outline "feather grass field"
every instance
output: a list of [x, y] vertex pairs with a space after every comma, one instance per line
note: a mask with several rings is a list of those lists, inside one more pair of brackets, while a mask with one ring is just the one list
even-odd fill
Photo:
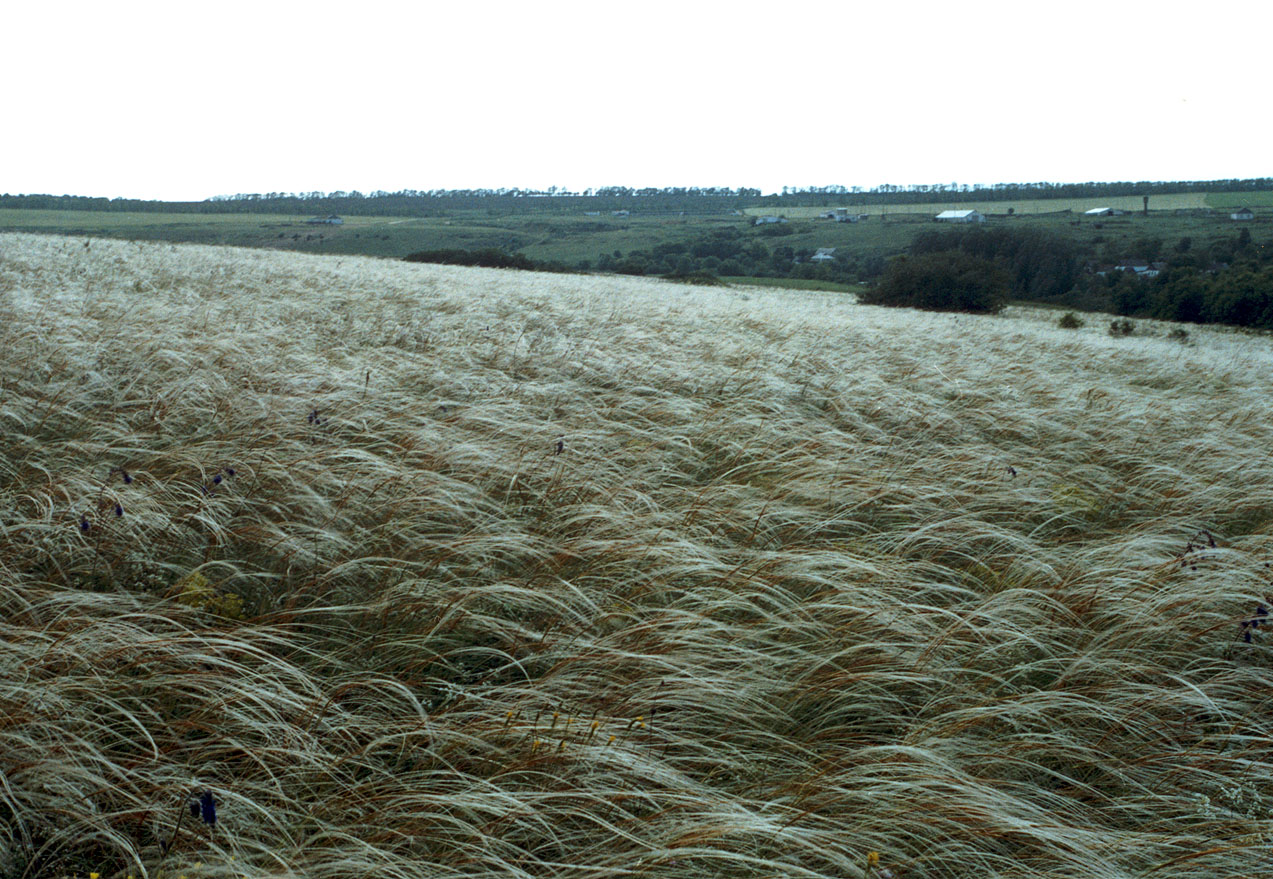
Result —
[[998, 317], [934, 315], [859, 306], [843, 294], [694, 288], [640, 279], [547, 275], [210, 248], [3, 234], [0, 264], [0, 876], [407, 877], [1132, 877], [1258, 876], [1273, 871], [1273, 635], [1264, 625], [1273, 571], [1273, 342], [1199, 328], [1184, 346], [1145, 324], [1133, 338], [1055, 328], [1051, 313], [1014, 308]]

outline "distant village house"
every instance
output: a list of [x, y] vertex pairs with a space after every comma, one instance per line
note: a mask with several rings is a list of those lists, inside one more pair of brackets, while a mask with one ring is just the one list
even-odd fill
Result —
[[1108, 207], [1097, 207], [1085, 211], [1083, 216], [1093, 217], [1116, 216], [1124, 212]]
[[315, 225], [325, 224], [326, 225], [343, 225], [343, 219], [335, 215], [331, 215], [324, 217], [313, 217], [306, 221], [308, 224]]
[[825, 219], [832, 220], [836, 222], [845, 222], [854, 223], [858, 222], [866, 216], [855, 213], [850, 213], [847, 208], [837, 208], [820, 214], [819, 219]]
[[1242, 207], [1237, 211], [1230, 214], [1231, 220], [1236, 221], [1248, 221], [1254, 219], [1254, 213], [1249, 207]]
[[1149, 279], [1157, 277], [1166, 266], [1165, 262], [1160, 261], [1152, 262], [1148, 260], [1136, 258], [1128, 258], [1113, 267], [1115, 271], [1131, 272], [1137, 277]]
[[935, 221], [940, 222], [958, 222], [962, 223], [981, 222], [985, 222], [985, 216], [976, 210], [948, 210], [942, 212], [935, 217]]
[[756, 218], [753, 225], [761, 225], [779, 223], [787, 223], [788, 221], [785, 217], [771, 216], [762, 216]]
[[810, 259], [811, 262], [826, 262], [833, 261], [836, 248], [832, 247], [826, 247], [822, 248], [818, 248]]

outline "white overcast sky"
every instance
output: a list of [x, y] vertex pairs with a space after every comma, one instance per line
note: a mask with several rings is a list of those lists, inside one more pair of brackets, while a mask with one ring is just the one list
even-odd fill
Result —
[[0, 193], [45, 193], [185, 200], [239, 192], [456, 188], [727, 185], [776, 190], [783, 186], [1270, 177], [1269, 54], [1273, 41], [1273, 5], [1266, 0], [1193, 2], [988, 2], [943, 0], [644, 2], [377, 2], [62, 2], [9, 3], [0, 58]]

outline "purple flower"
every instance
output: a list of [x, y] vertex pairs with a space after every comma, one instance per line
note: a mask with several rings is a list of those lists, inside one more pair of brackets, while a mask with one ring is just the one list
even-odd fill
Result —
[[226, 468], [226, 474], [231, 477], [233, 477], [236, 475], [236, 471], [232, 468]]
[[125, 484], [131, 484], [134, 478], [125, 470], [121, 469], [122, 477]]
[[114, 513], [116, 517], [122, 517], [124, 511], [121, 504], [117, 502], [114, 507]]
[[87, 533], [90, 529], [90, 524], [86, 516], [83, 514], [79, 523], [79, 527], [81, 531]]
[[219, 474], [214, 477], [213, 482], [214, 484], [218, 485], [223, 481], [223, 477]]
[[211, 791], [204, 791], [199, 798], [199, 807], [202, 819], [205, 824], [211, 825], [215, 825], [216, 821], [216, 809], [214, 797]]

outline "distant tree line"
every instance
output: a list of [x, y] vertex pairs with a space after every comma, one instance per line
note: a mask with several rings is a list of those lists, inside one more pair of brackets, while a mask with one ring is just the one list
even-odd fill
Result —
[[837, 186], [783, 187], [780, 193], [765, 197], [765, 203], [809, 203], [810, 199], [829, 196], [859, 204], [915, 204], [932, 202], [997, 201], [1058, 198], [1067, 199], [1219, 192], [1258, 192], [1273, 189], [1273, 178], [1245, 178], [1204, 181], [1140, 181], [1067, 183], [1039, 182], [981, 184], [942, 183], [897, 185], [885, 184], [870, 188]]
[[569, 214], [591, 211], [639, 210], [660, 213], [685, 212], [727, 212], [758, 203], [762, 196], [758, 189], [703, 188], [681, 187], [658, 189], [651, 188], [606, 187], [576, 192], [553, 189], [547, 190], [493, 189], [372, 192], [241, 193], [194, 202], [169, 202], [60, 195], [0, 195], [0, 208], [59, 210], [217, 214], [241, 213], [262, 214], [373, 216], [437, 216], [452, 211], [481, 210], [493, 213], [521, 213]]
[[750, 207], [819, 206], [840, 203], [903, 205], [929, 202], [992, 201], [1050, 198], [1083, 198], [1217, 192], [1251, 192], [1273, 190], [1273, 177], [1203, 181], [1172, 181], [972, 184], [948, 183], [896, 185], [886, 184], [868, 188], [837, 185], [782, 188], [778, 193], [763, 195], [759, 189], [746, 187], [602, 187], [577, 191], [550, 186], [547, 190], [510, 188], [488, 189], [374, 191], [366, 194], [357, 191], [236, 193], [193, 202], [180, 202], [42, 194], [0, 196], [0, 208], [219, 214], [226, 213], [321, 214], [392, 216], [430, 216], [453, 210], [483, 209], [498, 212], [536, 212], [565, 214], [583, 211], [639, 210], [650, 212], [722, 212]]

